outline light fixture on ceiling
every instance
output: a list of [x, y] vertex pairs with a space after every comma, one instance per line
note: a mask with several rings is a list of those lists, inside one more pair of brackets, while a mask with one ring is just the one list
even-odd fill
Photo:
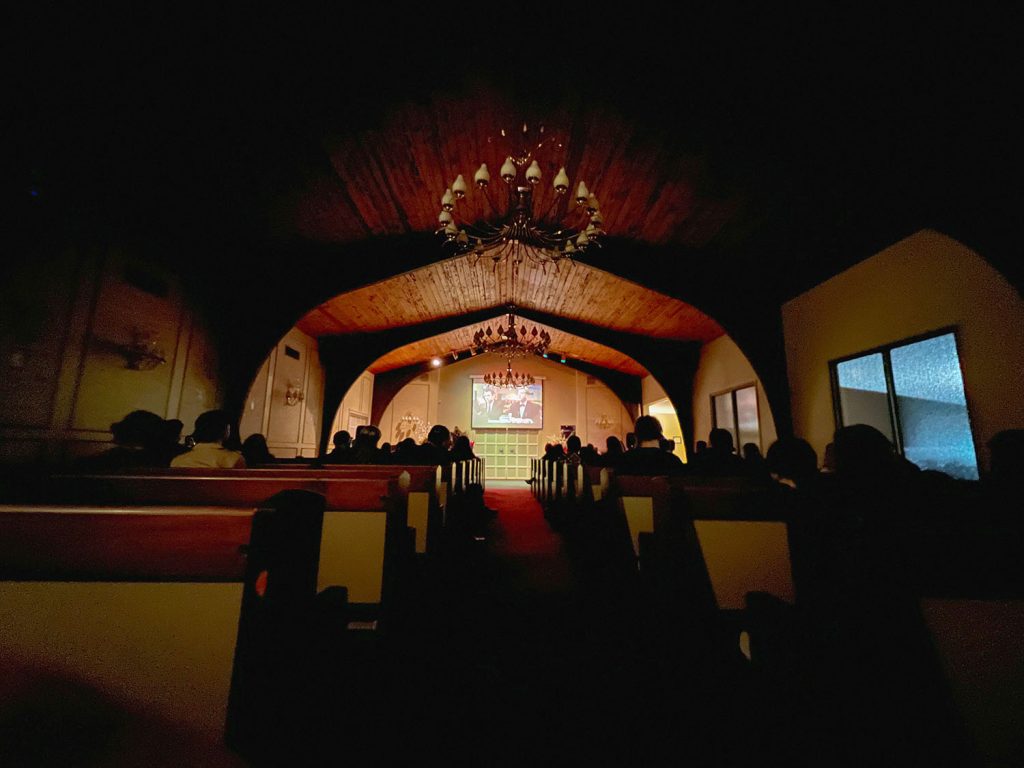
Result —
[[[499, 173], [508, 188], [507, 200], [495, 200], [490, 190], [490, 173], [486, 162], [481, 164], [473, 178], [479, 194], [486, 202], [485, 219], [471, 223], [456, 220], [456, 203], [466, 197], [468, 185], [460, 173], [442, 197], [437, 234], [443, 237], [445, 244], [459, 254], [472, 254], [477, 258], [487, 255], [496, 263], [506, 258], [518, 265], [526, 258], [541, 264], [559, 262], [600, 243], [602, 219], [596, 195], [580, 180], [573, 200], [569, 194], [570, 181], [565, 168], [548, 156], [538, 159], [542, 152], [564, 153], [564, 143], [545, 133], [543, 124], [533, 136], [524, 122], [518, 144], [502, 129], [501, 136], [505, 140], [507, 152]], [[552, 172], [558, 166], [549, 195], [542, 194], [542, 161]]]
[[434, 367], [440, 367], [442, 363], [441, 359], [437, 357], [434, 357], [431, 361], [431, 365]]
[[497, 387], [504, 388], [514, 388], [526, 386], [535, 383], [535, 379], [531, 374], [520, 372], [514, 372], [511, 367], [511, 358], [507, 362], [507, 366], [505, 372], [493, 372], [484, 374], [483, 379], [486, 384]]
[[545, 354], [551, 342], [550, 334], [545, 330], [540, 330], [535, 326], [528, 332], [526, 325], [522, 324], [517, 330], [518, 323], [514, 311], [515, 307], [510, 305], [506, 319], [507, 327], [499, 323], [496, 334], [490, 325], [477, 330], [473, 337], [473, 348], [478, 351], [496, 353], [509, 358], [519, 358], [539, 354]]

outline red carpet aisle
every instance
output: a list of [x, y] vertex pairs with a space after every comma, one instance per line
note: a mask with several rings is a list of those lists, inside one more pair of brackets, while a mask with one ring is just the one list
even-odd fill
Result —
[[485, 502], [488, 507], [497, 511], [499, 515], [493, 526], [492, 551], [511, 565], [520, 566], [528, 588], [544, 591], [557, 591], [569, 589], [573, 586], [571, 571], [563, 550], [561, 538], [554, 533], [543, 516], [543, 510], [528, 488], [496, 488], [485, 491]]

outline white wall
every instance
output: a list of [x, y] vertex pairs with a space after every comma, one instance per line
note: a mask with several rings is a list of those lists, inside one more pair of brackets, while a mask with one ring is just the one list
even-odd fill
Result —
[[[164, 418], [180, 418], [187, 435], [199, 413], [221, 406], [220, 374], [216, 352], [201, 319], [190, 311], [175, 277], [137, 252], [118, 250], [85, 255], [69, 250], [7, 266], [0, 288], [0, 461], [7, 463], [37, 462], [56, 463], [109, 448], [110, 425], [134, 410], [148, 410]], [[148, 335], [165, 361], [143, 370], [129, 369], [124, 349], [131, 341], [134, 328]]]
[[1002, 429], [1024, 427], [1024, 311], [1020, 295], [988, 262], [959, 242], [932, 230], [921, 230], [783, 305], [782, 311], [795, 434], [809, 440], [820, 456], [835, 430], [829, 368], [831, 360], [951, 326], [956, 326], [965, 392], [979, 460], [986, 467], [988, 462], [987, 439]]
[[[612, 391], [595, 379], [566, 366], [537, 357], [512, 363], [515, 371], [523, 371], [544, 379], [544, 422], [540, 434], [540, 445], [560, 438], [560, 425], [573, 425], [584, 444], [589, 442], [603, 452], [607, 436], [616, 435], [621, 441], [632, 426], [632, 420], [622, 403]], [[471, 427], [471, 376], [504, 369], [504, 360], [491, 355], [480, 355], [457, 362], [446, 364], [410, 383], [398, 393], [381, 418], [382, 441], [396, 442], [396, 431], [404, 415], [417, 417], [427, 425], [439, 423], [452, 429], [457, 426], [473, 440], [477, 438]]]
[[[374, 375], [368, 371], [364, 371], [352, 385], [343, 398], [342, 402], [335, 414], [330, 437], [339, 431], [346, 430], [354, 438], [357, 425], [370, 424], [373, 393]], [[328, 443], [328, 450], [332, 450], [332, 445]]]
[[711, 407], [711, 396], [751, 384], [756, 385], [758, 396], [758, 412], [761, 436], [760, 445], [763, 453], [777, 439], [775, 422], [762, 385], [749, 361], [732, 339], [724, 335], [702, 346], [697, 369], [694, 376], [693, 395], [693, 419], [695, 435], [693, 439], [706, 441], [713, 426]]
[[[279, 458], [316, 457], [319, 440], [319, 426], [322, 418], [324, 377], [318, 356], [318, 345], [315, 339], [294, 327], [277, 345], [260, 368], [247, 396], [239, 427], [240, 436], [243, 440], [253, 433], [260, 433], [266, 437], [270, 451]], [[288, 402], [289, 389], [298, 394], [298, 399], [292, 398], [294, 405]], [[289, 353], [289, 349], [298, 355], [298, 359]]]

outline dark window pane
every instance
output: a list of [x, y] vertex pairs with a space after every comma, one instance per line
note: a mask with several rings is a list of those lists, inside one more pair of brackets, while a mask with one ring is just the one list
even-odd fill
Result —
[[725, 429], [732, 435], [734, 446], [736, 445], [737, 437], [735, 426], [735, 420], [731, 393], [722, 394], [714, 396], [714, 412], [715, 417], [714, 422], [717, 428]]
[[905, 457], [924, 469], [935, 469], [961, 479], [978, 479], [977, 463], [967, 410], [962, 378], [953, 333], [892, 349], [890, 356]]
[[758, 418], [757, 392], [754, 386], [736, 390], [736, 411], [739, 435], [736, 443], [738, 451], [742, 451], [742, 447], [747, 443], [753, 443], [760, 448], [760, 438]]
[[872, 426], [880, 431], [893, 443], [893, 438], [882, 353], [875, 353], [836, 364], [839, 387], [842, 425], [865, 424]]

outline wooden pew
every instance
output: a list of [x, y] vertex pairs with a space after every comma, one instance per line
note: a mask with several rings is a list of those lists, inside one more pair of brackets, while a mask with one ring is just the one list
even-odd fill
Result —
[[584, 475], [584, 481], [589, 497], [594, 503], [598, 503], [607, 495], [609, 486], [613, 472], [612, 468], [590, 465], [583, 467]]
[[954, 703], [975, 748], [977, 763], [985, 765], [1024, 765], [1024, 739], [1020, 725], [1024, 717], [1024, 599], [993, 598], [980, 595], [974, 598], [925, 597], [921, 601], [921, 610]]
[[688, 591], [718, 609], [737, 610], [745, 609], [747, 593], [766, 592], [788, 602], [795, 599], [789, 552], [786, 519], [769, 490], [738, 482], [695, 482], [688, 478], [654, 478], [635, 476], [615, 476], [615, 490], [619, 507], [627, 523], [635, 555], [642, 571], [646, 565], [664, 574], [666, 568], [672, 570], [671, 560], [680, 559], [686, 575], [676, 572], [676, 577], [688, 579]]
[[[143, 731], [145, 739], [166, 740], [168, 750], [185, 743], [195, 760], [217, 764], [235, 764], [218, 748], [223, 735], [243, 588], [246, 555], [254, 508], [203, 507], [146, 509], [2, 505], [0, 517], [0, 669], [24, 681], [25, 689], [0, 687], [0, 709], [11, 711], [39, 680], [45, 695], [46, 710], [75, 718], [76, 707], [108, 701], [126, 732]], [[74, 739], [74, 723], [59, 737]]]
[[341, 585], [348, 588], [350, 602], [379, 607], [399, 585], [407, 539], [405, 508], [400, 502], [397, 480], [387, 477], [372, 478], [345, 476], [266, 475], [235, 470], [215, 470], [204, 474], [176, 474], [170, 473], [119, 475], [59, 475], [46, 478], [44, 483], [29, 483], [13, 492], [21, 501], [64, 504], [122, 505], [133, 507], [174, 506], [233, 506], [254, 508], [273, 495], [286, 490], [310, 491], [324, 496], [327, 510], [323, 522], [319, 587]]
[[62, 725], [62, 732], [31, 731], [19, 741], [18, 755], [27, 765], [46, 760], [49, 739], [60, 739], [64, 755], [79, 756], [77, 739], [84, 736], [82, 756], [88, 753], [94, 728], [112, 728], [119, 736], [108, 745], [103, 764], [146, 765], [157, 751], [167, 762], [225, 766], [244, 765], [223, 743], [251, 760], [268, 758], [266, 750], [283, 743], [290, 748], [302, 697], [317, 677], [325, 655], [313, 652], [326, 644], [336, 654], [337, 639], [319, 637], [326, 625], [318, 617], [317, 577], [325, 497], [305, 491], [284, 491], [254, 509], [195, 505], [185, 508], [167, 506], [133, 507], [2, 505], [0, 513], [0, 667], [11, 686], [0, 684], [0, 709], [15, 712], [26, 703]]
[[122, 473], [132, 475], [188, 477], [216, 477], [267, 478], [360, 479], [393, 478], [398, 482], [399, 493], [405, 505], [407, 525], [415, 530], [415, 552], [425, 554], [439, 538], [443, 517], [437, 496], [436, 467], [428, 465], [354, 465], [332, 464], [316, 467], [310, 464], [281, 464], [242, 469], [177, 468], [172, 469], [144, 470]]

